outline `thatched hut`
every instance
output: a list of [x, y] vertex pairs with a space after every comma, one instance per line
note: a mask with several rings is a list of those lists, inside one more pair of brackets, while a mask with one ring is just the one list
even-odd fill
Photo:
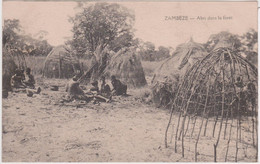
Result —
[[134, 48], [124, 48], [120, 50], [116, 53], [116, 54], [112, 56], [109, 63], [104, 72], [105, 75], [109, 76], [114, 75], [124, 83], [128, 85], [129, 87], [133, 87], [136, 88], [145, 86], [147, 83], [145, 77], [144, 71], [142, 66], [141, 59], [134, 53], [136, 52]]
[[8, 91], [12, 90], [11, 89], [11, 86], [10, 81], [13, 74], [14, 76], [15, 71], [17, 68], [17, 66], [14, 61], [11, 54], [10, 53], [9, 51], [4, 48], [3, 47], [2, 60], [2, 82], [3, 82], [2, 84], [3, 90]]
[[76, 56], [73, 56], [66, 46], [61, 45], [54, 48], [53, 49], [48, 55], [46, 58], [44, 65], [43, 74], [44, 77], [51, 78], [70, 78], [81, 70], [80, 67], [79, 61]]
[[[226, 161], [230, 158], [235, 158], [236, 163], [238, 160], [238, 152], [245, 148], [249, 149], [253, 152], [250, 160], [253, 160], [253, 157], [257, 158], [258, 144], [258, 130], [257, 126], [258, 122], [257, 99], [257, 68], [242, 57], [233, 49], [226, 47], [222, 47], [214, 50], [202, 60], [196, 62], [186, 73], [183, 79], [179, 82], [175, 97], [173, 101], [173, 105], [169, 122], [166, 132], [165, 141], [166, 147], [169, 142], [167, 140], [168, 131], [170, 124], [175, 128], [175, 132], [170, 133], [175, 135], [175, 151], [177, 151], [178, 141], [181, 135], [182, 155], [184, 157], [185, 148], [184, 141], [186, 135], [192, 138], [197, 138], [190, 143], [195, 143], [194, 150], [195, 159], [196, 163], [198, 154], [213, 155], [215, 163], [217, 160]], [[212, 149], [201, 152], [204, 150], [197, 151], [199, 141], [202, 136], [212, 137], [211, 141]], [[225, 149], [217, 150], [219, 144], [225, 145]], [[247, 138], [243, 138], [242, 134], [247, 136]], [[178, 113], [178, 118], [173, 117]], [[235, 148], [230, 146], [235, 144]], [[234, 148], [234, 151], [230, 150]]]
[[202, 44], [197, 43], [195, 42], [191, 39], [188, 43], [180, 44], [176, 49], [172, 56], [164, 61], [161, 65], [156, 71], [156, 72], [153, 77], [152, 82], [153, 102], [158, 106], [166, 106], [164, 107], [170, 106], [172, 98], [174, 97], [174, 92], [176, 85], [183, 77], [186, 72], [193, 64], [207, 55], [207, 53]]

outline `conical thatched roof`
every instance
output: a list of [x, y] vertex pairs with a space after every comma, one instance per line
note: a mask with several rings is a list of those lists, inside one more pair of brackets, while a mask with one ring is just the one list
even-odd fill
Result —
[[134, 48], [124, 48], [119, 51], [111, 58], [110, 62], [105, 71], [105, 74], [109, 76], [114, 75], [124, 83], [128, 85], [130, 87], [135, 87], [133, 88], [145, 86], [147, 84], [144, 73], [140, 58], [134, 53], [136, 52]]
[[176, 49], [172, 56], [164, 61], [161, 66], [157, 69], [152, 80], [152, 83], [161, 82], [165, 82], [166, 77], [174, 81], [180, 77], [178, 76], [180, 76], [184, 75], [188, 68], [189, 68], [196, 62], [206, 56], [207, 53], [202, 44], [197, 43], [191, 40], [188, 43], [180, 44]]
[[53, 49], [48, 55], [46, 58], [43, 72], [44, 72], [44, 76], [50, 78], [70, 78], [75, 74], [77, 70], [80, 70], [80, 66], [79, 61], [76, 56], [75, 58], [68, 49], [68, 48], [62, 45], [54, 48]]
[[[177, 83], [183, 77], [186, 72], [193, 64], [207, 55], [207, 53], [202, 44], [197, 43], [195, 42], [191, 39], [188, 43], [180, 44], [176, 49], [172, 56], [164, 61], [161, 66], [157, 69], [155, 74], [154, 75], [152, 80], [153, 90], [154, 102], [157, 104], [161, 102], [160, 100], [162, 97], [160, 89], [165, 86], [165, 84], [169, 83], [171, 84], [170, 88], [175, 87], [171, 85]], [[169, 88], [166, 89], [169, 90]]]

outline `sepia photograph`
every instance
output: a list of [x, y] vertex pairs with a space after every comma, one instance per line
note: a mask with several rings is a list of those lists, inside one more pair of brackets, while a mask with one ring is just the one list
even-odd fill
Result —
[[258, 162], [258, 1], [221, 1], [217, 2], [195, 1], [125, 1], [57, 1], [53, 0], [43, 1], [3, 0], [2, 7], [2, 162], [202, 162]]

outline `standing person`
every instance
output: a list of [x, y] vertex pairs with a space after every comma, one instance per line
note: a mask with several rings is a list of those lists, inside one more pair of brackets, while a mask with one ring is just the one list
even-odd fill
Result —
[[111, 75], [111, 82], [113, 86], [113, 90], [112, 91], [114, 95], [126, 95], [127, 89], [127, 85], [126, 85], [122, 83], [121, 82], [120, 80], [116, 79], [117, 78], [113, 75], [112, 77]]

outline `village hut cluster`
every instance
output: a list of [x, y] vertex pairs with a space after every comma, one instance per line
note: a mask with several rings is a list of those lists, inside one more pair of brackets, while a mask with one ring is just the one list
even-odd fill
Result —
[[[212, 157], [215, 162], [221, 159], [228, 161], [234, 156], [234, 161], [239, 161], [238, 155], [246, 146], [246, 149], [254, 149], [256, 153], [253, 157], [257, 158], [258, 142], [257, 77], [257, 68], [240, 55], [228, 44], [223, 43], [219, 44], [211, 51], [207, 52], [203, 45], [195, 42], [191, 39], [189, 42], [179, 45], [176, 49], [172, 56], [165, 60], [157, 69], [152, 79], [151, 91], [154, 104], [158, 107], [170, 109], [171, 113], [165, 134], [165, 147], [171, 147], [174, 139], [174, 149], [176, 153], [181, 152], [183, 157], [188, 153], [194, 152], [194, 160], [198, 161], [200, 142], [201, 138], [210, 138], [210, 144], [212, 144]], [[66, 91], [73, 94], [73, 99], [85, 100], [89, 101], [92, 100], [106, 102], [110, 102], [113, 89], [120, 88], [115, 93], [119, 95], [127, 94], [127, 88], [138, 88], [147, 86], [145, 75], [140, 58], [136, 53], [135, 47], [123, 48], [117, 52], [110, 51], [99, 47], [93, 53], [93, 62], [88, 66], [88, 70], [84, 70], [77, 56], [70, 51], [66, 46], [62, 45], [53, 49], [46, 58], [43, 70], [43, 76], [47, 78], [61, 78], [70, 79]], [[15, 63], [15, 57], [10, 50], [3, 48], [3, 96], [7, 97], [6, 93], [11, 90], [11, 85], [12, 78], [20, 64]], [[87, 93], [79, 86], [91, 83], [92, 87]], [[219, 150], [219, 144], [226, 144], [225, 150]], [[111, 79], [112, 89], [107, 83], [106, 79]], [[240, 135], [243, 128], [247, 134]], [[101, 88], [98, 87], [98, 80], [101, 80]], [[27, 69], [24, 65], [22, 69]], [[194, 148], [191, 152], [191, 147]]]
[[[71, 79], [68, 82], [66, 90], [70, 96], [72, 94], [73, 99], [85, 100], [96, 99], [107, 102], [110, 100], [112, 95], [127, 95], [127, 87], [134, 88], [144, 87], [147, 83], [145, 78], [144, 71], [142, 65], [141, 60], [135, 53], [135, 49], [130, 47], [131, 48], [124, 48], [116, 53], [107, 49], [101, 49], [101, 47], [97, 47], [96, 51], [92, 54], [92, 61], [86, 70], [83, 69], [82, 64], [77, 57], [69, 48], [64, 45], [62, 45], [54, 48], [48, 55], [45, 60], [43, 69], [42, 73], [43, 77], [48, 78]], [[13, 71], [3, 77], [9, 79], [5, 87], [8, 87], [12, 78], [12, 75], [15, 75], [15, 71]], [[90, 92], [83, 91], [81, 86], [85, 86], [91, 84]], [[7, 62], [13, 56], [6, 53], [5, 54], [4, 62]], [[53, 92], [58, 90], [58, 86], [53, 85], [49, 86]], [[10, 64], [15, 67], [15, 63], [10, 62], [4, 66], [10, 68]], [[14, 70], [22, 70], [27, 68], [23, 66], [18, 68], [11, 68]], [[106, 81], [107, 78], [111, 82], [112, 86], [109, 86]], [[22, 77], [18, 80], [21, 86], [23, 82]], [[98, 80], [102, 83], [99, 85]]]

